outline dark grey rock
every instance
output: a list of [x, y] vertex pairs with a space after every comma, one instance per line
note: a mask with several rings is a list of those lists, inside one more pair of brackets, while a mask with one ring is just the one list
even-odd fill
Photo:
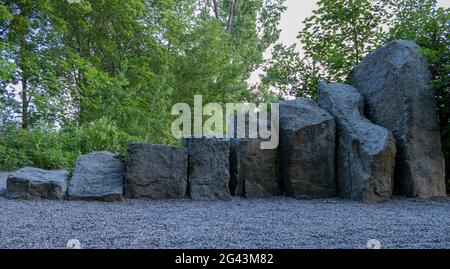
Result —
[[353, 86], [337, 83], [329, 84], [323, 83], [319, 83], [318, 90], [319, 94], [318, 105], [331, 113], [335, 118], [337, 129], [337, 178], [340, 197], [358, 200], [366, 202], [377, 202], [389, 199], [392, 194], [393, 188], [396, 149], [395, 142], [392, 133], [385, 128], [372, 123], [363, 116], [364, 100], [361, 94]]
[[[279, 178], [279, 169], [278, 146], [274, 149], [267, 149], [262, 147], [262, 143], [267, 143], [268, 139], [261, 139], [258, 119], [263, 116], [259, 113], [253, 114], [248, 112], [244, 114], [239, 114], [242, 118], [245, 114], [245, 137], [238, 137], [238, 128], [237, 124], [239, 120], [237, 114], [235, 118], [235, 134], [231, 141], [230, 168], [230, 173], [231, 177], [230, 184], [230, 189], [233, 196], [244, 196], [248, 198], [263, 198], [273, 196], [281, 195], [281, 186]], [[267, 126], [269, 131], [272, 128], [271, 123], [271, 115], [268, 113]], [[256, 127], [254, 130], [251, 126]]]
[[231, 156], [230, 160], [231, 168], [231, 177], [230, 188], [234, 196], [244, 196], [248, 198], [260, 198], [279, 195], [281, 192], [279, 178], [279, 169], [278, 148], [274, 149], [261, 149], [260, 143], [264, 140], [257, 138], [233, 138], [231, 141]]
[[185, 197], [187, 189], [187, 149], [183, 148], [177, 148], [165, 145], [139, 144], [128, 144], [128, 154], [126, 163], [125, 184], [125, 198], [173, 199]]
[[192, 138], [183, 140], [183, 146], [188, 149], [188, 192], [190, 197], [194, 200], [227, 200], [231, 199], [229, 187], [230, 177], [229, 169], [230, 149], [230, 139], [206, 138]]
[[68, 192], [70, 200], [91, 200], [114, 201], [118, 201], [122, 200], [124, 175], [124, 163], [116, 157], [117, 156], [109, 152], [103, 151], [101, 152], [95, 152], [83, 155], [78, 157], [73, 175], [70, 182]]
[[436, 107], [433, 92], [428, 88], [431, 77], [427, 63], [420, 54], [420, 49], [417, 44], [411, 41], [395, 41], [369, 54], [351, 73], [349, 82], [359, 90], [365, 98], [366, 106], [366, 115], [371, 121], [392, 131], [397, 143], [397, 155], [395, 177], [395, 189], [397, 193], [420, 198], [445, 196], [445, 178], [444, 159], [442, 151]]
[[280, 169], [286, 193], [290, 196], [297, 198], [325, 198], [337, 196], [337, 188], [335, 170], [335, 123], [333, 117], [325, 110], [313, 103], [305, 100], [298, 99], [287, 101], [280, 103]]
[[0, 196], [2, 196], [6, 195], [6, 184], [7, 178], [10, 173], [8, 172], [0, 172]]
[[65, 196], [67, 187], [66, 183], [67, 177], [67, 171], [52, 171], [29, 167], [25, 167], [10, 174], [7, 179], [7, 197], [15, 199], [49, 199], [56, 200], [63, 199]]

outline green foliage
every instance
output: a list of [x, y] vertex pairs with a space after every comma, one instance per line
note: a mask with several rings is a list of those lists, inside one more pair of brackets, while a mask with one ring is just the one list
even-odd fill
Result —
[[64, 154], [62, 141], [58, 134], [53, 132], [46, 132], [36, 131], [30, 132], [23, 130], [22, 130], [6, 135], [0, 142], [0, 152], [1, 150], [0, 167], [1, 170], [10, 170], [19, 168], [27, 165], [47, 168], [68, 167], [68, 157]]
[[316, 87], [319, 80], [344, 82], [351, 70], [362, 58], [366, 53], [380, 45], [383, 34], [382, 23], [384, 14], [379, 1], [361, 0], [320, 0], [317, 4], [318, 8], [313, 11], [313, 15], [304, 20], [304, 27], [298, 36], [304, 56], [300, 56], [294, 47], [275, 46], [272, 53], [272, 59], [265, 69], [266, 73], [261, 83], [265, 86], [279, 87], [283, 92], [299, 97], [316, 98]]
[[319, 77], [318, 75], [319, 69], [314, 61], [310, 61], [308, 57], [301, 58], [296, 50], [296, 46], [295, 44], [289, 47], [287, 47], [281, 44], [276, 44], [272, 51], [272, 58], [268, 60], [263, 68], [264, 76], [262, 76], [261, 83], [263, 87], [270, 87], [275, 88], [283, 94], [292, 95], [299, 97], [310, 99], [315, 99], [315, 91], [308, 90], [315, 88], [319, 81]]
[[326, 80], [344, 81], [351, 70], [362, 58], [367, 52], [372, 50], [378, 46], [380, 42], [382, 34], [382, 28], [380, 24], [382, 20], [374, 1], [366, 0], [319, 0], [318, 6], [313, 15], [304, 21], [305, 27], [300, 33], [298, 37], [302, 44], [306, 56], [314, 60], [321, 67], [320, 76]]
[[121, 131], [108, 118], [102, 118], [94, 122], [88, 123], [80, 127], [71, 127], [58, 131], [51, 131], [39, 129], [33, 130], [20, 130], [16, 132], [9, 132], [2, 136], [0, 140], [0, 170], [10, 170], [22, 167], [28, 165], [45, 168], [70, 168], [74, 166], [76, 159], [79, 155], [95, 151], [107, 150], [113, 152], [124, 154], [128, 143], [132, 141], [145, 141], [139, 138], [131, 137]]
[[[71, 167], [77, 155], [96, 150], [106, 150], [123, 152], [128, 141], [143, 141], [162, 144], [176, 144], [170, 133], [170, 126], [173, 118], [170, 114], [171, 105], [180, 102], [192, 103], [195, 94], [202, 94], [205, 102], [237, 102], [257, 99], [263, 97], [257, 92], [248, 91], [246, 80], [263, 62], [263, 52], [278, 39], [279, 31], [277, 24], [284, 9], [283, 0], [100, 0], [82, 0], [75, 4], [67, 1], [33, 0], [4, 0], [0, 8], [0, 57], [0, 108], [1, 156], [0, 169], [13, 169], [27, 164], [47, 168]], [[265, 93], [263, 98], [270, 98], [271, 94]]]

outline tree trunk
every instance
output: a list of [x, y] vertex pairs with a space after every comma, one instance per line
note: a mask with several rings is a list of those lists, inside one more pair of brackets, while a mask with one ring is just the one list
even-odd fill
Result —
[[359, 41], [358, 37], [357, 24], [356, 20], [352, 14], [351, 20], [352, 34], [352, 36], [355, 55], [355, 59], [354, 65], [356, 65], [358, 64], [360, 60]]
[[29, 108], [28, 85], [29, 73], [26, 61], [28, 60], [27, 47], [27, 43], [25, 37], [25, 32], [20, 37], [19, 57], [18, 61], [18, 65], [21, 71], [20, 77], [22, 86], [21, 94], [21, 98], [22, 106], [21, 104], [22, 120], [22, 125], [21, 123], [23, 129], [28, 129], [29, 125], [29, 121], [28, 106]]
[[231, 3], [230, 11], [228, 19], [227, 26], [226, 30], [229, 32], [233, 29], [232, 28], [235, 15], [236, 16], [238, 0], [232, 0], [232, 5]]
[[28, 110], [29, 104], [27, 90], [27, 78], [25, 74], [22, 74], [22, 80], [21, 78], [22, 88], [21, 96], [22, 106], [22, 128], [24, 129], [28, 129], [29, 124], [28, 119]]
[[220, 19], [219, 10], [219, 6], [217, 0], [212, 0], [213, 4], [214, 11], [216, 19]]

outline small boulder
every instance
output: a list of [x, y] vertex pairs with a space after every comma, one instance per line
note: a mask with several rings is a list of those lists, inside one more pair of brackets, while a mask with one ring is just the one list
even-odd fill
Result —
[[229, 188], [230, 175], [229, 171], [230, 147], [230, 143], [229, 139], [208, 138], [191, 138], [183, 140], [183, 146], [188, 149], [188, 192], [190, 197], [194, 200], [227, 200], [231, 199]]
[[30, 167], [25, 167], [10, 174], [7, 179], [7, 197], [15, 199], [49, 199], [56, 200], [63, 199], [65, 196], [67, 187], [66, 183], [67, 177], [67, 171], [52, 171]]
[[306, 100], [298, 99], [281, 102], [279, 107], [280, 115], [280, 169], [286, 194], [296, 198], [327, 198], [337, 196], [337, 187], [335, 173], [335, 122], [332, 116], [325, 110], [317, 106], [316, 104]]
[[385, 128], [372, 123], [363, 116], [364, 104], [364, 100], [361, 94], [353, 87], [349, 85], [334, 83], [332, 84], [320, 83], [318, 87], [319, 97], [319, 105], [330, 112], [335, 118], [338, 136], [337, 141], [337, 177], [339, 193], [341, 197], [366, 202], [377, 202], [389, 199], [393, 190], [393, 183], [396, 151], [395, 142], [392, 133]]
[[187, 190], [187, 176], [188, 156], [186, 148], [176, 148], [171, 146], [133, 143], [128, 145], [128, 154], [126, 163], [125, 182], [125, 198], [131, 198], [166, 199], [171, 199], [184, 198]]
[[419, 198], [438, 197], [446, 196], [445, 185], [445, 163], [443, 155], [437, 113], [433, 91], [429, 88], [431, 74], [426, 61], [421, 55], [419, 46], [413, 41], [400, 40], [389, 44], [371, 53], [359, 64], [354, 68], [348, 80], [364, 96], [366, 104], [366, 115], [371, 121], [392, 131], [397, 143], [397, 157], [394, 186], [397, 193]]
[[69, 200], [91, 200], [114, 201], [122, 201], [124, 173], [124, 163], [116, 157], [117, 156], [109, 152], [103, 151], [101, 152], [95, 152], [79, 156], [77, 160], [75, 169], [69, 185]]

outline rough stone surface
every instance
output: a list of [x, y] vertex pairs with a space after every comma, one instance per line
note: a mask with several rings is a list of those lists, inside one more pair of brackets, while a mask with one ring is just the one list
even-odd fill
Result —
[[337, 130], [337, 178], [340, 197], [358, 200], [366, 202], [377, 202], [387, 200], [392, 195], [396, 152], [395, 141], [390, 131], [380, 126], [373, 124], [363, 116], [364, 100], [361, 94], [352, 86], [338, 83], [328, 84], [321, 82], [318, 87], [319, 97], [318, 101], [319, 106], [330, 112], [335, 118]]
[[231, 181], [230, 188], [234, 196], [244, 196], [248, 198], [259, 198], [280, 195], [281, 191], [279, 179], [279, 167], [278, 148], [274, 149], [261, 149], [260, 146], [262, 139], [245, 138], [233, 138], [231, 141], [231, 157], [230, 161], [231, 167]]
[[124, 163], [116, 157], [117, 156], [109, 152], [101, 151], [103, 152], [95, 152], [80, 156], [77, 160], [75, 169], [69, 185], [69, 199], [74, 200], [80, 199], [87, 200], [92, 200], [115, 201], [122, 200], [124, 175]]
[[431, 76], [426, 62], [420, 55], [419, 47], [413, 41], [396, 41], [381, 48], [371, 53], [352, 71], [349, 81], [354, 86], [363, 94], [366, 104], [366, 114], [371, 121], [392, 131], [397, 143], [397, 154], [395, 182], [395, 188], [398, 193], [421, 198], [445, 196], [445, 177], [444, 158], [442, 153], [437, 113], [433, 93], [428, 87]]
[[11, 172], [0, 172], [0, 196], [5, 195], [6, 193], [6, 184], [7, 178], [10, 173]]
[[188, 149], [188, 192], [190, 197], [195, 200], [227, 200], [231, 199], [229, 187], [230, 177], [229, 169], [230, 149], [230, 139], [206, 138], [192, 138], [183, 140], [183, 146]]
[[290, 196], [298, 198], [319, 198], [332, 197], [337, 195], [337, 188], [335, 172], [335, 123], [333, 117], [325, 110], [313, 103], [305, 100], [298, 99], [287, 101], [280, 103], [280, 169], [284, 184], [285, 191]]
[[177, 148], [165, 145], [139, 144], [129, 144], [125, 176], [125, 198], [132, 198], [167, 199], [175, 199], [185, 197], [187, 189], [187, 157], [187, 149], [183, 148]]
[[8, 198], [19, 199], [63, 199], [65, 196], [67, 187], [66, 183], [67, 175], [67, 171], [52, 171], [29, 167], [25, 167], [9, 174], [7, 181], [7, 194]]

